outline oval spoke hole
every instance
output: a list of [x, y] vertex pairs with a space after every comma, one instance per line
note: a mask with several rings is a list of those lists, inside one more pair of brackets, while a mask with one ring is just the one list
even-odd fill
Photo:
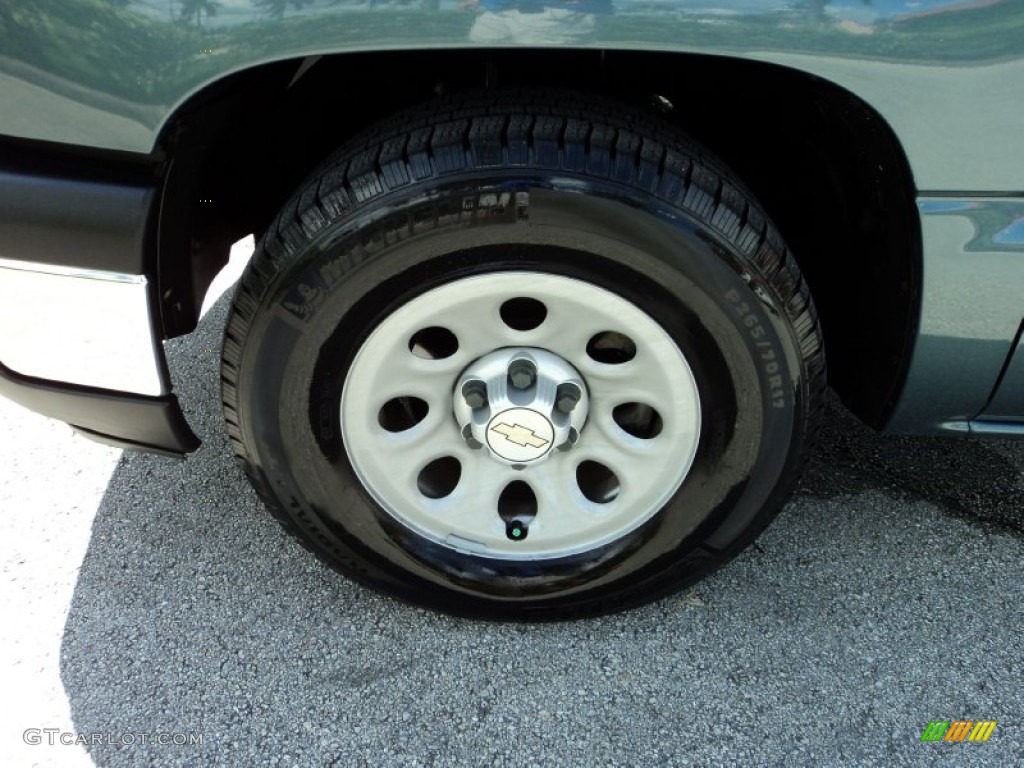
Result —
[[577, 483], [584, 496], [592, 502], [602, 504], [613, 501], [618, 495], [620, 490], [620, 484], [616, 475], [606, 466], [596, 461], [588, 460], [582, 462], [577, 468], [576, 473]]
[[624, 334], [612, 331], [605, 331], [595, 335], [589, 340], [586, 350], [589, 357], [598, 362], [608, 364], [621, 364], [632, 360], [636, 354], [636, 347], [633, 341]]
[[538, 505], [535, 494], [529, 485], [523, 481], [516, 480], [509, 483], [504, 489], [499, 497], [498, 504], [498, 513], [502, 520], [507, 523], [519, 522], [528, 525], [536, 515]]
[[409, 349], [415, 355], [423, 359], [434, 360], [447, 358], [455, 354], [459, 347], [458, 340], [454, 333], [446, 328], [435, 326], [418, 330], [409, 340]]
[[650, 439], [659, 435], [663, 427], [662, 417], [654, 408], [641, 403], [632, 402], [621, 404], [613, 409], [613, 419], [619, 427], [632, 436], [642, 439]]
[[434, 499], [442, 498], [452, 493], [458, 484], [461, 476], [461, 465], [458, 459], [449, 456], [436, 459], [425, 466], [417, 476], [417, 485], [420, 493], [429, 498]]
[[395, 397], [385, 403], [378, 413], [378, 424], [389, 432], [400, 432], [409, 429], [417, 424], [426, 417], [428, 410], [428, 404], [422, 399], [411, 396]]
[[511, 328], [521, 331], [528, 331], [537, 328], [546, 319], [547, 309], [543, 303], [534, 299], [521, 297], [511, 299], [503, 303], [500, 308], [500, 314], [503, 321]]

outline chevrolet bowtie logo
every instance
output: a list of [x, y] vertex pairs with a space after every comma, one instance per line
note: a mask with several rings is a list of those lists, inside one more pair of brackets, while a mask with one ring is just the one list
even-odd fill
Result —
[[535, 448], [540, 448], [548, 444], [548, 440], [538, 437], [534, 431], [518, 424], [511, 425], [506, 423], [500, 423], [490, 429], [495, 432], [502, 435], [509, 441], [521, 446], [529, 446]]

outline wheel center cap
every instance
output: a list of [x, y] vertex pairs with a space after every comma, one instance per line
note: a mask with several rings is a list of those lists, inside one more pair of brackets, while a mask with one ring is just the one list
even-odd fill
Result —
[[544, 456], [552, 447], [555, 435], [554, 427], [545, 416], [528, 408], [512, 408], [495, 415], [488, 423], [486, 432], [487, 444], [493, 453], [506, 460], [518, 463], [527, 463], [535, 461]]
[[548, 458], [554, 448], [569, 449], [578, 441], [588, 413], [589, 400], [584, 380], [577, 370], [562, 357], [543, 349], [528, 347], [499, 349], [474, 360], [458, 379], [453, 396], [453, 412], [464, 439], [474, 448], [486, 447], [494, 460], [522, 469]]

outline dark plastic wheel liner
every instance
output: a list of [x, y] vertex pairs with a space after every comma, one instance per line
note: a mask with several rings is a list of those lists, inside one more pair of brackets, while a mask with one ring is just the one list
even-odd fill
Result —
[[[327, 563], [367, 584], [412, 602], [463, 615], [509, 619], [549, 619], [602, 613], [647, 602], [698, 579], [745, 547], [778, 511], [804, 462], [808, 438], [820, 411], [825, 372], [820, 332], [806, 286], [777, 233], [738, 180], [692, 142], [643, 113], [578, 94], [496, 94], [442, 100], [392, 119], [339, 151], [299, 191], [270, 228], [240, 285], [228, 327], [223, 369], [225, 410], [229, 433], [252, 481], [281, 523]], [[367, 487], [356, 468], [370, 449], [344, 436], [348, 423], [339, 417], [343, 389], [363, 349], [374, 349], [382, 329], [429, 292], [496, 273], [525, 276], [521, 293], [529, 297], [530, 274], [562, 276], [609, 292], [638, 308], [660, 328], [689, 365], [699, 395], [700, 433], [692, 465], [672, 497], [657, 509], [635, 510], [637, 525], [614, 540], [560, 556], [517, 559], [499, 549], [472, 552], [412, 527], [402, 510], [377, 503], [393, 489]], [[547, 349], [583, 366], [585, 352], [551, 337]], [[609, 418], [614, 389], [593, 401], [590, 419]], [[461, 440], [454, 417], [435, 430], [438, 441]], [[484, 334], [498, 315], [498, 307], [477, 323]], [[589, 423], [581, 430], [580, 450], [597, 428]], [[542, 469], [521, 472], [529, 483]], [[634, 488], [642, 478], [617, 478]], [[665, 460], [654, 450], [651, 465]]]

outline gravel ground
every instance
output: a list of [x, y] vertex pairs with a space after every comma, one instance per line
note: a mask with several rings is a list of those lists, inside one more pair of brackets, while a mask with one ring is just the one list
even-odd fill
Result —
[[[787, 766], [918, 765], [1019, 766], [1024, 764], [1024, 666], [1021, 589], [1024, 578], [1024, 444], [874, 436], [835, 403], [804, 483], [774, 525], [741, 558], [688, 592], [627, 614], [565, 624], [505, 626], [439, 616], [377, 595], [329, 571], [278, 530], [230, 458], [217, 401], [219, 338], [227, 307], [223, 298], [204, 319], [198, 333], [167, 345], [172, 373], [203, 447], [184, 461], [121, 452], [92, 444], [59, 425], [0, 401], [0, 583], [2, 680], [0, 765], [114, 766], [603, 765]], [[994, 719], [1000, 723], [987, 744], [920, 743], [921, 732], [934, 719]], [[153, 744], [159, 734], [200, 734], [201, 745]], [[61, 745], [76, 734], [115, 744]], [[25, 730], [58, 729], [40, 733], [41, 745], [26, 744]]]

